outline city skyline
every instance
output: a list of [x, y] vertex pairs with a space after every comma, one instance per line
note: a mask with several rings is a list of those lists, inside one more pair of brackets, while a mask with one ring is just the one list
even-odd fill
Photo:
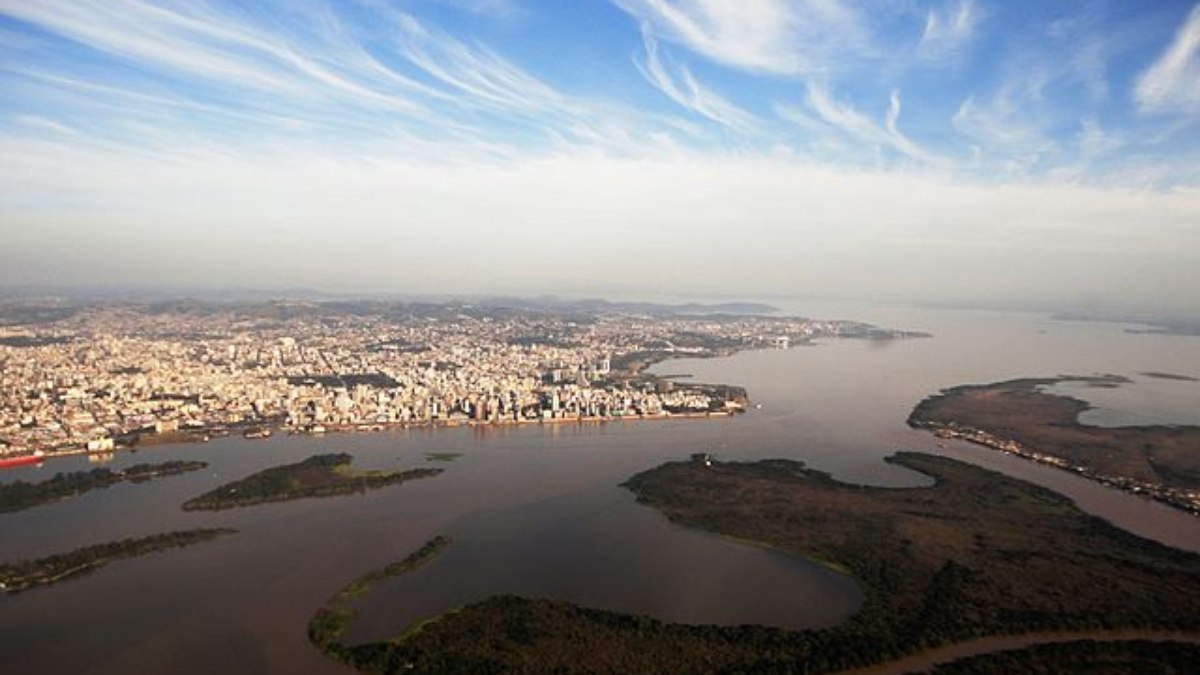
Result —
[[867, 4], [637, 0], [548, 4], [517, 0], [376, 2], [349, 3], [76, 2], [0, 3], [0, 284], [147, 285], [424, 293], [806, 295], [969, 301], [1053, 301], [1196, 310], [1200, 270], [1200, 7], [1188, 1], [1141, 5], [949, 2]]

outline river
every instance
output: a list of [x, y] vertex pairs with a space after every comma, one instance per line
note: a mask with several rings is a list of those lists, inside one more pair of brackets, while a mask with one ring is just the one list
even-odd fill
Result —
[[[304, 625], [325, 599], [363, 571], [400, 559], [438, 533], [454, 538], [446, 552], [415, 573], [381, 583], [364, 603], [351, 640], [385, 638], [417, 620], [496, 593], [519, 593], [693, 623], [760, 623], [795, 628], [829, 626], [851, 615], [862, 599], [854, 581], [808, 562], [672, 525], [654, 511], [637, 505], [619, 484], [636, 472], [704, 450], [724, 459], [795, 458], [846, 481], [893, 486], [925, 486], [927, 477], [880, 461], [900, 448], [944, 453], [1041, 484], [1071, 496], [1081, 507], [1133, 532], [1200, 551], [1200, 519], [1042, 466], [964, 443], [939, 448], [930, 434], [909, 429], [904, 422], [914, 403], [946, 386], [1027, 376], [1116, 373], [1134, 380], [1097, 403], [1110, 417], [1182, 424], [1200, 383], [1146, 378], [1146, 371], [1200, 376], [1200, 338], [1128, 333], [1116, 324], [1056, 322], [1036, 314], [933, 310], [893, 306], [788, 307], [797, 313], [931, 332], [933, 338], [886, 341], [827, 340], [813, 346], [741, 353], [724, 359], [667, 361], [656, 372], [743, 385], [760, 408], [736, 418], [497, 428], [415, 429], [317, 438], [279, 435], [265, 442], [232, 438], [118, 454], [111, 467], [176, 458], [209, 461], [208, 470], [137, 485], [120, 484], [63, 502], [0, 517], [3, 559], [31, 557], [128, 536], [205, 526], [237, 527], [239, 534], [184, 549], [113, 564], [96, 573], [49, 588], [0, 598], [0, 672], [346, 672], [307, 644]], [[364, 469], [427, 466], [426, 453], [462, 453], [441, 476], [357, 496], [266, 505], [218, 513], [183, 512], [178, 506], [188, 498], [256, 470], [322, 453], [348, 451]], [[0, 473], [0, 480], [35, 479], [90, 466], [81, 457]]]

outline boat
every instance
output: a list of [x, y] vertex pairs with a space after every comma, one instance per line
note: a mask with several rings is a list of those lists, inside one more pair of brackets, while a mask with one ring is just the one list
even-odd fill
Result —
[[45, 452], [36, 449], [33, 453], [24, 455], [0, 457], [0, 469], [44, 463], [45, 457]]
[[272, 434], [271, 429], [266, 427], [252, 427], [247, 429], [243, 433], [243, 437], [247, 439], [260, 439], [269, 438]]

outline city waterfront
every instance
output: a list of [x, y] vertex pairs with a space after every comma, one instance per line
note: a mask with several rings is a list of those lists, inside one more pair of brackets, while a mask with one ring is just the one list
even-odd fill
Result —
[[[725, 459], [795, 458], [845, 481], [897, 486], [927, 485], [928, 478], [880, 461], [900, 448], [941, 452], [1060, 490], [1088, 510], [1136, 533], [1200, 551], [1200, 519], [1058, 471], [960, 442], [940, 449], [933, 435], [906, 427], [905, 420], [918, 400], [945, 387], [1030, 376], [1112, 373], [1133, 378], [1132, 384], [1106, 392], [1105, 408], [1144, 414], [1140, 372], [1200, 373], [1200, 339], [1178, 336], [1129, 334], [1118, 324], [1056, 322], [1030, 314], [852, 307], [794, 308], [806, 314], [848, 318], [934, 334], [932, 339], [875, 341], [825, 339], [810, 347], [745, 351], [727, 358], [663, 361], [654, 372], [746, 387], [752, 404], [745, 415], [713, 419], [400, 430], [324, 437], [280, 436], [262, 442], [223, 437], [206, 444], [164, 445], [115, 456], [110, 467], [177, 458], [210, 462], [208, 469], [138, 485], [124, 484], [0, 518], [5, 559], [33, 557], [98, 542], [194, 527], [234, 527], [240, 533], [190, 548], [114, 564], [102, 571], [49, 588], [0, 599], [0, 670], [7, 672], [125, 672], [131, 670], [344, 672], [306, 642], [305, 623], [324, 600], [362, 572], [400, 558], [440, 533], [454, 541], [439, 558], [410, 575], [380, 583], [364, 604], [351, 640], [377, 639], [401, 632], [411, 622], [499, 592], [544, 597], [692, 623], [758, 623], [789, 627], [828, 626], [853, 612], [861, 597], [853, 581], [814, 564], [671, 525], [618, 485], [635, 473], [701, 450]], [[188, 499], [252, 472], [327, 452], [347, 452], [363, 470], [429, 467], [425, 453], [461, 453], [440, 476], [358, 496], [257, 506], [226, 513], [184, 513], [179, 506]], [[0, 473], [0, 480], [37, 479], [89, 466], [81, 457]], [[1181, 382], [1171, 391], [1193, 397], [1200, 384]]]

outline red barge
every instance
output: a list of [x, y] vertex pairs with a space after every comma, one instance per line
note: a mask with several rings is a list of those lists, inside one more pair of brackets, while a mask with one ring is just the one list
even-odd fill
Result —
[[16, 456], [8, 456], [0, 457], [0, 469], [2, 469], [41, 463], [45, 461], [45, 453], [40, 450], [36, 450], [32, 454]]

